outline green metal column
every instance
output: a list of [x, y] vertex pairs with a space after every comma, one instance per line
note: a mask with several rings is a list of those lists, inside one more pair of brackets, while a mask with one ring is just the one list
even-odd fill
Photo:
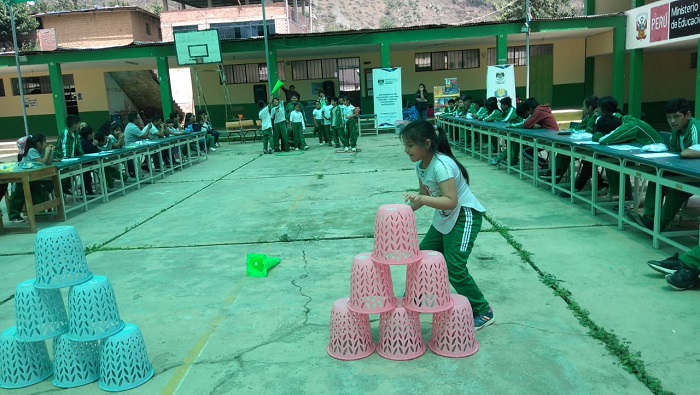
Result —
[[277, 82], [279, 73], [278, 74], [277, 65], [278, 61], [277, 60], [276, 50], [273, 49], [269, 51], [268, 82], [269, 80], [270, 89], [275, 86]]
[[499, 65], [507, 64], [507, 35], [503, 34], [497, 36], [496, 51], [497, 55], [497, 59], [496, 64]]
[[167, 119], [173, 111], [172, 101], [172, 92], [170, 83], [168, 57], [157, 57], [156, 59], [160, 90], [160, 95], [164, 120]]
[[596, 0], [585, 0], [584, 3], [584, 7], [585, 15], [595, 15], [595, 6]]
[[633, 116], [639, 118], [641, 117], [642, 92], [643, 70], [643, 50], [641, 49], [630, 50], [630, 63], [629, 67], [630, 69], [629, 82], [628, 113]]
[[50, 62], [48, 65], [49, 74], [55, 114], [56, 126], [57, 126], [56, 135], [65, 129], [67, 113], [65, 99], [64, 86], [64, 82], [61, 70], [61, 63]]
[[[697, 117], [700, 115], [700, 68], [696, 68], [696, 82], [695, 103], [695, 109], [694, 116]], [[700, 53], [700, 38], [698, 41], [698, 53]]]
[[380, 42], [380, 51], [381, 67], [384, 68], [390, 68], [391, 66], [390, 51], [389, 43], [382, 42], [381, 44]]
[[585, 69], [584, 92], [585, 96], [594, 95], [594, 90], [595, 68], [595, 57], [585, 57]]
[[626, 58], [625, 47], [625, 23], [623, 20], [622, 23], [618, 23], [613, 32], [612, 75], [612, 95], [620, 104], [622, 106], [625, 100], [625, 63]]

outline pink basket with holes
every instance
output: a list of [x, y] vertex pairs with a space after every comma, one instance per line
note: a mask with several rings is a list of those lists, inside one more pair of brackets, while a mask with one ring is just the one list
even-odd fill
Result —
[[371, 257], [371, 253], [367, 252], [359, 254], [354, 257], [351, 269], [351, 274], [350, 297], [348, 305], [348, 309], [357, 313], [367, 314], [380, 313], [391, 310], [397, 306], [397, 301], [394, 295], [390, 267], [374, 263]]
[[450, 295], [454, 301], [453, 307], [445, 312], [434, 314], [432, 322], [432, 332], [428, 347], [436, 354], [447, 357], [458, 358], [471, 356], [478, 351], [479, 346], [475, 338], [474, 329], [473, 314], [471, 306], [467, 298], [461, 295]]
[[415, 219], [413, 211], [408, 205], [402, 204], [384, 205], [379, 207], [375, 219], [374, 251], [371, 257], [375, 262], [388, 265], [404, 265], [417, 262], [421, 259], [421, 253], [418, 246], [417, 231]]
[[401, 303], [401, 299], [399, 299], [399, 305], [394, 309], [380, 315], [379, 340], [377, 344], [377, 353], [381, 356], [387, 359], [400, 361], [414, 359], [419, 357], [425, 353], [426, 347], [423, 341], [419, 315], [418, 313], [405, 309]]
[[434, 251], [422, 251], [422, 259], [418, 262], [408, 265], [406, 275], [406, 291], [403, 303], [405, 308], [419, 313], [436, 313], [448, 310], [453, 304], [453, 300], [450, 296], [450, 288], [447, 268], [444, 257], [440, 252]]
[[335, 301], [331, 310], [330, 327], [330, 340], [326, 350], [331, 357], [341, 360], [355, 360], [367, 357], [373, 353], [375, 349], [371, 334], [369, 316], [352, 312], [348, 308], [348, 298], [344, 298]]

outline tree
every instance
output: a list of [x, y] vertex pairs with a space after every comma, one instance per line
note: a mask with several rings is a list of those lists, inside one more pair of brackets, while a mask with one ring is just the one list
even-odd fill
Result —
[[[29, 15], [29, 9], [23, 4], [13, 5], [14, 11], [15, 23], [19, 48], [23, 50], [33, 49], [34, 45], [35, 30], [38, 28], [38, 21]], [[0, 50], [5, 51], [14, 51], [13, 43], [10, 14], [9, 6], [3, 4], [0, 8]]]
[[[581, 10], [575, 7], [571, 4], [571, 0], [530, 0], [530, 13], [533, 19], [572, 17], [580, 14]], [[498, 0], [494, 1], [496, 8], [501, 10], [498, 19], [502, 21], [521, 20], [525, 20], [525, 0], [513, 2], [509, 0]]]

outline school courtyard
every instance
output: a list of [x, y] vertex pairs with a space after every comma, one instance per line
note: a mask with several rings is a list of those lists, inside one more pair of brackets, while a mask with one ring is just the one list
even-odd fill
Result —
[[[297, 155], [261, 155], [261, 143], [223, 145], [209, 160], [133, 192], [70, 217], [65, 223], [40, 223], [41, 228], [57, 225], [75, 225], [82, 238], [91, 272], [108, 277], [114, 288], [122, 319], [141, 328], [156, 376], [128, 394], [396, 394], [401, 393], [452, 394], [595, 394], [696, 393], [698, 387], [700, 291], [673, 292], [661, 275], [646, 267], [647, 259], [663, 259], [677, 251], [667, 246], [655, 251], [648, 236], [633, 230], [619, 231], [609, 216], [591, 216], [589, 208], [574, 204], [473, 158], [457, 154], [470, 173], [472, 189], [488, 211], [468, 266], [495, 311], [496, 323], [475, 334], [481, 349], [471, 357], [459, 359], [441, 358], [428, 350], [421, 358], [406, 362], [389, 361], [376, 354], [355, 362], [340, 362], [327, 355], [330, 312], [334, 300], [349, 296], [350, 268], [354, 255], [373, 249], [374, 215], [379, 205], [401, 203], [403, 192], [417, 188], [415, 170], [394, 133], [360, 137], [358, 154], [341, 154], [328, 147], [318, 147], [309, 136], [310, 150]], [[15, 325], [13, 291], [18, 283], [34, 277], [34, 234], [0, 235], [0, 330]], [[266, 278], [246, 278], [245, 263], [247, 253], [263, 253], [283, 259]], [[49, 381], [6, 394], [60, 393]], [[419, 237], [428, 230], [433, 211], [425, 207], [416, 213]], [[405, 267], [393, 267], [392, 271], [396, 296], [403, 295]], [[94, 383], [65, 393], [103, 394]], [[430, 338], [431, 315], [420, 316], [425, 340]], [[378, 335], [379, 317], [373, 314], [371, 322], [375, 342]]]

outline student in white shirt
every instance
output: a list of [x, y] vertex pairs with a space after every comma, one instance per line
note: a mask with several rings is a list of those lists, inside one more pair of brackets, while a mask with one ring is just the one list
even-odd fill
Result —
[[309, 146], [306, 144], [304, 136], [305, 126], [304, 115], [301, 110], [301, 104], [296, 103], [294, 110], [290, 114], [290, 122], [293, 134], [295, 150], [299, 151], [300, 147], [304, 150], [308, 150]]

